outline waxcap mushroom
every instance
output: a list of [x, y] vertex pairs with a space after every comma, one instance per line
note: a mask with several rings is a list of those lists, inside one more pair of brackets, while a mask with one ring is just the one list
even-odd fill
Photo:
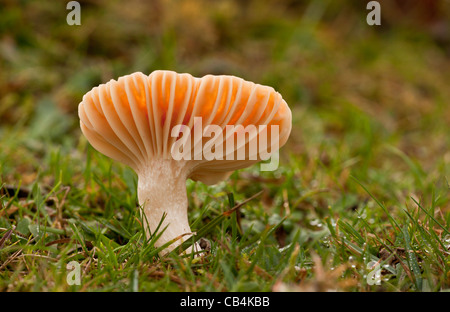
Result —
[[[148, 75], [137, 72], [95, 87], [84, 95], [78, 109], [81, 129], [86, 138], [95, 149], [109, 157], [130, 166], [138, 175], [138, 200], [148, 223], [147, 234], [152, 234], [158, 226], [165, 229], [155, 244], [158, 248], [176, 237], [184, 237], [168, 247], [162, 254], [167, 253], [191, 236], [187, 213], [188, 205], [186, 190], [186, 179], [214, 184], [227, 178], [234, 170], [247, 167], [278, 152], [288, 139], [291, 129], [291, 111], [279, 93], [272, 88], [227, 75], [216, 76], [212, 75], [197, 78], [185, 73], [181, 74], [171, 71], [157, 70]], [[164, 222], [160, 224], [164, 214]]]

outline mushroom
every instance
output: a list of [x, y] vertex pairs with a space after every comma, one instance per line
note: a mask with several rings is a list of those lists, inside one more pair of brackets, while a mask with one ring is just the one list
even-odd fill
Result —
[[[169, 71], [157, 70], [148, 76], [138, 72], [102, 84], [85, 94], [78, 108], [81, 130], [92, 146], [101, 153], [132, 168], [138, 176], [138, 201], [145, 215], [146, 235], [152, 235], [158, 227], [164, 230], [154, 246], [159, 247], [177, 238], [171, 245], [162, 251], [160, 255], [168, 253], [192, 235], [188, 220], [188, 202], [185, 183], [188, 178], [211, 185], [225, 179], [235, 170], [243, 168], [274, 155], [286, 142], [291, 130], [291, 111], [279, 93], [272, 88], [244, 80], [234, 76], [222, 76], [207, 75], [201, 78]], [[264, 139], [269, 143], [262, 149]], [[193, 252], [190, 246], [185, 253]], [[259, 143], [259, 148], [255, 149], [255, 143]]]

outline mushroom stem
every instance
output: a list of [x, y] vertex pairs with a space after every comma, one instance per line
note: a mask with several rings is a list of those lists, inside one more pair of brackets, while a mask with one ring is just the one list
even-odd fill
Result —
[[[185, 163], [179, 161], [159, 159], [150, 161], [149, 164], [140, 170], [138, 174], [138, 199], [145, 215], [144, 222], [147, 236], [150, 237], [158, 228], [158, 232], [163, 231], [154, 246], [159, 247], [176, 238], [180, 238], [160, 253], [160, 257], [168, 253], [192, 236], [188, 220], [188, 201], [186, 191], [186, 181], [187, 175]], [[192, 248], [188, 248], [185, 252], [192, 253]], [[166, 215], [163, 222], [161, 223], [162, 218], [165, 213]], [[197, 247], [196, 250], [201, 250]]]

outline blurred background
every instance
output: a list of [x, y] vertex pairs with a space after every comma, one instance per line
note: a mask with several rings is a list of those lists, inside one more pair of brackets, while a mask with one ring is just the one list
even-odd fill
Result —
[[[406, 187], [416, 188], [422, 177], [435, 181], [448, 175], [450, 131], [450, 0], [399, 0], [381, 1], [381, 26], [369, 26], [366, 21], [368, 1], [294, 0], [239, 1], [235, 0], [163, 0], [141, 1], [81, 0], [81, 26], [69, 26], [66, 22], [68, 1], [32, 1], [0, 0], [0, 174], [3, 182], [30, 184], [36, 179], [37, 171], [51, 170], [42, 161], [52, 156], [51, 151], [58, 150], [72, 159], [81, 158], [86, 143], [81, 143], [77, 107], [83, 95], [94, 86], [136, 71], [148, 74], [157, 69], [167, 69], [199, 76], [207, 74], [231, 74], [259, 83], [272, 86], [281, 93], [294, 112], [294, 129], [284, 154], [295, 158], [304, 186], [319, 182], [325, 185], [339, 181], [344, 189], [350, 173], [365, 179], [377, 178], [377, 183], [409, 183]], [[423, 175], [404, 182], [402, 174], [411, 170], [401, 159], [404, 155], [418, 163]], [[329, 168], [323, 181], [312, 172], [321, 166]]]

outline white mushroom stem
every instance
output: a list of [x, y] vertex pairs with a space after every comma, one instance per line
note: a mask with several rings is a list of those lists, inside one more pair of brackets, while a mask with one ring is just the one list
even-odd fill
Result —
[[[149, 162], [147, 166], [143, 167], [138, 173], [138, 199], [145, 215], [143, 221], [149, 238], [158, 228], [158, 233], [163, 232], [155, 244], [157, 248], [176, 238], [180, 238], [159, 254], [164, 255], [171, 251], [192, 236], [188, 220], [188, 201], [186, 191], [186, 186], [187, 170], [184, 162], [180, 161], [158, 159], [154, 159]], [[192, 253], [192, 248], [188, 248], [185, 252]], [[197, 243], [194, 251], [200, 250]], [[164, 221], [160, 223], [164, 214], [166, 214]]]

